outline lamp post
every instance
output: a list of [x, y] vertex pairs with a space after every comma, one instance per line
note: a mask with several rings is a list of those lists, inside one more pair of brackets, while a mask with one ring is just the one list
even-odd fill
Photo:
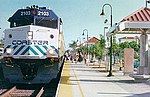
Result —
[[84, 29], [82, 34], [84, 37], [86, 31], [87, 37], [87, 57], [88, 55], [88, 30], [86, 29]]
[[104, 27], [104, 38], [106, 47], [108, 47], [106, 39], [106, 29], [108, 29], [108, 27]]
[[[110, 37], [110, 68], [108, 76], [107, 74], [108, 77], [113, 76], [112, 73], [112, 34]], [[106, 14], [104, 12], [104, 7], [107, 6], [109, 6], [111, 10], [110, 21], [110, 25], [112, 28], [112, 6], [109, 4], [107, 3], [103, 5], [102, 9], [102, 13], [100, 14], [101, 16]]]
[[150, 0], [146, 0], [146, 7], [147, 9], [147, 4], [150, 3]]
[[109, 28], [108, 27], [104, 27], [104, 40], [105, 40], [106, 32], [105, 30]]
[[81, 38], [79, 37], [77, 37], [77, 43], [79, 40], [79, 45], [81, 45]]

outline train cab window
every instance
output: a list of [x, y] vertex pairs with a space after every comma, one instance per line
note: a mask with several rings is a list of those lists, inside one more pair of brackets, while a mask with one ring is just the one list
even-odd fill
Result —
[[13, 20], [10, 24], [11, 29], [12, 27], [16, 27], [28, 25], [31, 25], [32, 22], [30, 21], [28, 21], [24, 19], [19, 19], [14, 21]]
[[58, 28], [58, 23], [56, 22], [59, 22], [55, 19], [43, 18], [39, 18], [35, 19], [35, 25], [46, 27], [53, 28], [55, 29]]

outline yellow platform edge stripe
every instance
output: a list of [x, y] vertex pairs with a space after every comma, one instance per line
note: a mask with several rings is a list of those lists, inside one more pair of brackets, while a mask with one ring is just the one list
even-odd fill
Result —
[[64, 65], [61, 76], [60, 85], [59, 83], [59, 88], [57, 89], [59, 89], [56, 97], [74, 97], [73, 92], [72, 85], [70, 79], [70, 72], [68, 64], [68, 62], [65, 62]]
[[76, 79], [77, 84], [79, 88], [80, 92], [82, 96], [83, 97], [84, 97], [84, 94], [81, 87], [78, 79], [76, 74], [75, 73], [75, 72], [73, 68], [73, 72]]

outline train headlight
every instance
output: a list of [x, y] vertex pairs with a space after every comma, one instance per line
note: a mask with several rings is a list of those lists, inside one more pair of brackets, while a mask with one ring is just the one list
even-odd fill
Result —
[[28, 34], [28, 39], [33, 39], [33, 31], [29, 31]]
[[33, 34], [32, 30], [31, 32], [30, 30], [28, 33], [28, 36], [32, 36]]
[[7, 54], [11, 54], [13, 50], [12, 48], [7, 48], [6, 51]]
[[28, 36], [28, 39], [32, 39], [33, 37], [32, 36]]
[[51, 54], [54, 54], [56, 52], [52, 49], [48, 51], [50, 55]]

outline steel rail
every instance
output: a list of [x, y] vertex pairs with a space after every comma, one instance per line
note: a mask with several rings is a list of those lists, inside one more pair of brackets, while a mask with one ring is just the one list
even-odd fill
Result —
[[0, 95], [0, 97], [7, 97], [12, 93], [15, 91], [16, 91], [17, 87], [16, 89], [16, 86], [13, 87], [7, 91], [6, 91]]

